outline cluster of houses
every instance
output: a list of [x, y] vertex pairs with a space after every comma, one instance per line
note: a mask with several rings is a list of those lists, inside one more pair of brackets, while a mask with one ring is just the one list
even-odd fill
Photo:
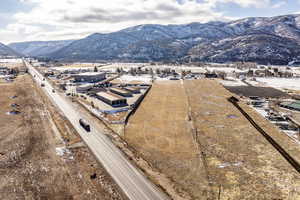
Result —
[[240, 76], [249, 77], [274, 77], [285, 78], [300, 77], [300, 74], [295, 72], [292, 68], [288, 67], [276, 67], [260, 66], [256, 67], [258, 68], [253, 68], [240, 72], [236, 72], [236, 77], [242, 77]]
[[[295, 124], [291, 118], [287, 115], [278, 112], [272, 109], [268, 106], [268, 101], [265, 99], [260, 97], [254, 96], [250, 96], [249, 99], [250, 99], [248, 103], [249, 104], [258, 109], [263, 109], [266, 113], [265, 118], [282, 130], [285, 131], [292, 131], [299, 132], [300, 130], [298, 124]], [[280, 107], [296, 110], [300, 111], [300, 102], [296, 101], [297, 102], [284, 102], [279, 104]]]
[[0, 67], [0, 75], [8, 75], [9, 73], [9, 69], [6, 67]]
[[16, 72], [13, 70], [7, 67], [0, 67], [0, 78], [6, 80], [8, 82], [14, 81], [13, 80], [16, 76], [17, 72]]

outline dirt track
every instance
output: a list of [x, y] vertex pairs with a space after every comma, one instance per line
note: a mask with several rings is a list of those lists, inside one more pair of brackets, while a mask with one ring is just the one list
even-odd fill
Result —
[[[52, 131], [52, 126], [49, 122], [50, 116], [55, 116], [54, 120], [58, 126], [62, 120], [57, 112], [50, 107], [50, 113], [46, 106], [49, 102], [40, 96], [37, 89], [33, 87], [33, 83], [30, 76], [26, 75], [18, 78], [14, 83], [8, 84], [0, 84], [1, 97], [0, 102], [0, 186], [0, 199], [69, 199], [124, 199], [118, 191], [117, 187], [103, 169], [98, 164], [90, 153], [85, 147], [71, 150], [69, 154], [62, 156], [57, 155], [55, 149], [63, 146], [56, 133]], [[20, 104], [21, 115], [8, 115], [5, 113], [11, 109], [10, 104], [15, 103]], [[59, 130], [63, 130], [66, 136], [72, 134], [72, 130], [69, 130], [70, 133], [66, 134], [68, 127], [63, 123], [65, 127], [58, 127]], [[14, 99], [9, 98], [14, 95], [19, 95]], [[78, 136], [74, 135], [70, 139], [74, 139]], [[91, 175], [96, 175], [92, 180]]]

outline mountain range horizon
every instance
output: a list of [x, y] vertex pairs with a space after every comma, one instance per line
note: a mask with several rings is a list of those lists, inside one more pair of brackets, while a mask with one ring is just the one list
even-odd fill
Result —
[[168, 25], [152, 24], [143, 24], [123, 29], [119, 31], [108, 33], [94, 33], [82, 39], [76, 40], [38, 41], [10, 43], [8, 46], [15, 51], [23, 55], [34, 57], [40, 57], [64, 61], [139, 61], [143, 62], [156, 61], [177, 61], [181, 62], [194, 61], [219, 62], [238, 61], [250, 61], [267, 64], [285, 64], [298, 59], [300, 46], [300, 14], [293, 14], [270, 17], [254, 17], [244, 18], [227, 22], [219, 21], [213, 21], [206, 23], [195, 22], [186, 24], [172, 24]]

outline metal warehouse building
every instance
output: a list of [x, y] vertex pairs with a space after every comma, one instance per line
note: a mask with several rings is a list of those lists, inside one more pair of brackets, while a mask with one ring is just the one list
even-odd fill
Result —
[[291, 110], [300, 111], [300, 101], [296, 101], [292, 102], [284, 102], [280, 104], [281, 107], [286, 108]]
[[93, 88], [93, 84], [84, 84], [86, 85], [81, 85], [77, 87], [76, 88], [76, 92], [79, 93], [85, 93], [89, 90]]
[[92, 83], [102, 81], [106, 79], [106, 73], [92, 72], [87, 72], [85, 73], [72, 75], [73, 79], [74, 77], [75, 82], [88, 82]]
[[129, 91], [123, 90], [124, 89], [115, 88], [111, 88], [110, 91], [115, 94], [125, 97], [131, 97], [132, 95], [133, 94]]
[[124, 87], [123, 89], [130, 92], [135, 94], [139, 94], [140, 92], [140, 88], [136, 87]]
[[114, 107], [118, 107], [125, 106], [127, 105], [127, 101], [126, 98], [121, 97], [117, 95], [106, 92], [100, 92], [96, 94], [98, 99], [99, 99], [108, 104]]

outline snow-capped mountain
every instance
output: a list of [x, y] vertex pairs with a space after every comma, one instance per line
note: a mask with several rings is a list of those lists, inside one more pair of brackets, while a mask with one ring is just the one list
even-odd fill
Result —
[[9, 47], [1, 43], [0, 44], [0, 58], [13, 57], [18, 57], [22, 56], [22, 55], [18, 53]]
[[191, 48], [186, 59], [189, 58], [189, 60], [198, 61], [218, 62], [237, 61], [249, 61], [267, 64], [268, 63], [283, 65], [288, 64], [288, 62], [300, 55], [300, 46], [293, 40], [269, 34], [260, 34], [249, 34], [235, 37], [231, 37], [226, 39], [209, 42], [204, 42], [197, 45]]
[[189, 49], [204, 39], [222, 39], [230, 36], [231, 35], [219, 28], [225, 24], [221, 22], [212, 22], [207, 24], [195, 23], [184, 25], [142, 25], [129, 28], [117, 32], [106, 34], [93, 34], [83, 39], [75, 41], [50, 55], [52, 58], [60, 60], [104, 60], [149, 61], [171, 60], [178, 59], [186, 55]]
[[69, 44], [75, 40], [63, 40], [61, 41], [36, 41], [30, 42], [12, 43], [8, 45], [8, 46], [16, 51], [28, 56], [45, 56], [54, 52]]
[[223, 22], [195, 23], [179, 25], [159, 25], [153, 24], [136, 26], [116, 32], [105, 34], [93, 34], [83, 39], [74, 41], [66, 45], [62, 46], [56, 51], [47, 55], [49, 58], [60, 60], [94, 60], [147, 61], [190, 61], [188, 60], [221, 62], [234, 61], [254, 61], [263, 63], [286, 64], [300, 56], [300, 15], [287, 15], [268, 18], [259, 17], [255, 18], [247, 18], [229, 22]]

